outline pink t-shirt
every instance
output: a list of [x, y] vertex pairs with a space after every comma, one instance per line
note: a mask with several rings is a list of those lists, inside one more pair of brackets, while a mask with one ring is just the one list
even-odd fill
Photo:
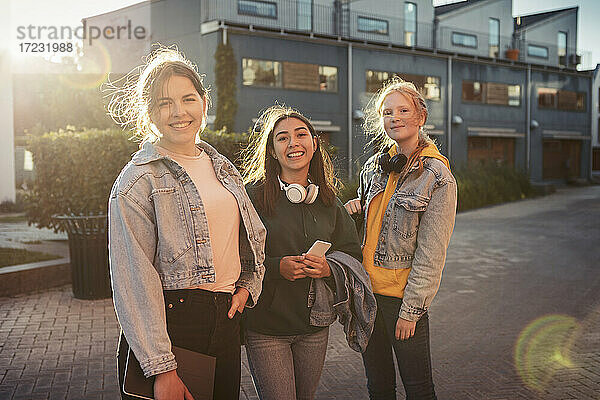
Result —
[[217, 292], [233, 293], [235, 289], [235, 283], [239, 278], [241, 271], [239, 252], [239, 233], [240, 217], [238, 205], [235, 198], [221, 183], [217, 178], [210, 158], [203, 152], [197, 156], [190, 156], [174, 153], [160, 146], [156, 146], [159, 153], [168, 156], [185, 169], [196, 187], [200, 196], [208, 222], [210, 241], [216, 276], [215, 282], [201, 285], [196, 288]]

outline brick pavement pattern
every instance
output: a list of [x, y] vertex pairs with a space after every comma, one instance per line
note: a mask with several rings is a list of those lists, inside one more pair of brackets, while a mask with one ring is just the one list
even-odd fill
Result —
[[[562, 190], [551, 196], [462, 213], [458, 217], [440, 290], [430, 312], [434, 377], [439, 399], [600, 399], [600, 245], [600, 186]], [[70, 286], [43, 292], [0, 299], [0, 400], [73, 399], [118, 399], [115, 359], [118, 326], [110, 300], [88, 301], [73, 299]], [[366, 382], [360, 356], [347, 347], [340, 325], [336, 323], [331, 331], [325, 366], [316, 399], [367, 399]], [[257, 399], [243, 354], [241, 399]], [[400, 387], [398, 398], [404, 398]]]

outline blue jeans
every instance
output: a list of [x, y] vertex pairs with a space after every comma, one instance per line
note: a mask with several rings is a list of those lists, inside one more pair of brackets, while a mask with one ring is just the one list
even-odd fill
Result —
[[319, 382], [325, 358], [327, 348], [329, 328], [327, 327], [315, 333], [290, 336], [270, 336], [247, 330], [246, 343], [246, 349], [250, 369], [255, 387], [261, 400], [313, 400]]
[[[173, 345], [216, 357], [216, 365], [213, 398], [221, 400], [239, 400], [239, 394], [241, 370], [241, 350], [239, 326], [240, 320], [239, 312], [232, 320], [228, 318], [227, 314], [231, 305], [232, 294], [206, 291], [199, 289], [164, 290], [167, 324], [167, 330]], [[121, 331], [118, 353], [118, 374], [122, 400], [137, 399], [122, 392], [125, 364], [128, 347], [125, 337]]]
[[362, 355], [367, 379], [368, 392], [371, 400], [396, 400], [396, 375], [393, 358], [393, 353], [395, 353], [399, 371], [406, 394], [406, 400], [436, 400], [432, 375], [430, 349], [428, 313], [424, 314], [417, 323], [414, 336], [406, 340], [395, 340], [395, 328], [402, 302], [401, 298], [380, 295], [375, 294], [378, 306], [374, 329], [366, 350]]

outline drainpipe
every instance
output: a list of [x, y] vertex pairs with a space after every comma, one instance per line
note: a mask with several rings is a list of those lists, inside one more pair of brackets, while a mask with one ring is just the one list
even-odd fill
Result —
[[435, 51], [437, 48], [437, 37], [439, 26], [439, 20], [436, 16], [434, 19], [433, 30], [433, 37], [432, 46]]
[[348, 135], [348, 177], [349, 181], [352, 177], [353, 167], [353, 124], [353, 112], [352, 108], [353, 94], [352, 87], [353, 83], [352, 76], [353, 54], [352, 56], [353, 49], [351, 43], [348, 43], [348, 62], [347, 60], [348, 76], [347, 78], [348, 82], [348, 108], [347, 113]]
[[451, 159], [452, 139], [452, 57], [448, 57], [447, 70], [447, 100], [446, 98], [447, 106], [446, 130], [447, 132], [447, 153], [448, 159]]
[[531, 64], [528, 64], [527, 68], [526, 81], [526, 144], [526, 169], [528, 174], [531, 180], [530, 169], [531, 145], [531, 89], [532, 91], [531, 82]]
[[595, 105], [600, 101], [600, 98], [597, 98], [597, 102], [593, 100], [598, 96], [598, 92], [594, 90], [594, 85], [596, 81], [599, 70], [599, 65], [597, 64], [595, 69], [592, 74], [590, 84], [589, 108], [590, 110], [590, 124], [589, 157], [589, 161], [588, 180], [591, 181], [593, 174], [593, 163], [594, 153], [593, 155], [594, 136], [593, 127], [596, 122], [596, 136], [598, 141], [600, 141], [600, 123], [596, 117], [598, 108], [599, 107]]

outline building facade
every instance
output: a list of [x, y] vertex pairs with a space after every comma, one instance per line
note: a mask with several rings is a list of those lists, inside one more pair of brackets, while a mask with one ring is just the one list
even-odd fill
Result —
[[[108, 21], [149, 15], [151, 34], [146, 45], [135, 49], [135, 57], [125, 58], [122, 50], [112, 48], [116, 43], [105, 43], [105, 49], [120, 73], [137, 65], [151, 43], [174, 44], [204, 72], [213, 98], [219, 98], [215, 82], [215, 52], [220, 42], [232, 45], [237, 67], [237, 112], [232, 130], [246, 132], [263, 109], [276, 103], [292, 106], [309, 116], [324, 139], [337, 147], [336, 164], [342, 176], [355, 176], [363, 162], [372, 154], [362, 130], [362, 109], [384, 81], [395, 74], [416, 83], [426, 99], [430, 113], [426, 129], [454, 165], [466, 164], [475, 166], [484, 161], [494, 160], [528, 171], [532, 182], [549, 182], [592, 178], [592, 141], [598, 148], [598, 73], [577, 70], [577, 8], [513, 18], [511, 0], [473, 0], [434, 8], [431, 0], [391, 1], [279, 0], [153, 0], [110, 13], [85, 19], [88, 23], [100, 26]], [[531, 45], [533, 54], [540, 55], [538, 47], [547, 47], [547, 58], [538, 57], [527, 51]], [[209, 122], [214, 120], [214, 107], [209, 112]], [[541, 40], [549, 37], [554, 44]]]

